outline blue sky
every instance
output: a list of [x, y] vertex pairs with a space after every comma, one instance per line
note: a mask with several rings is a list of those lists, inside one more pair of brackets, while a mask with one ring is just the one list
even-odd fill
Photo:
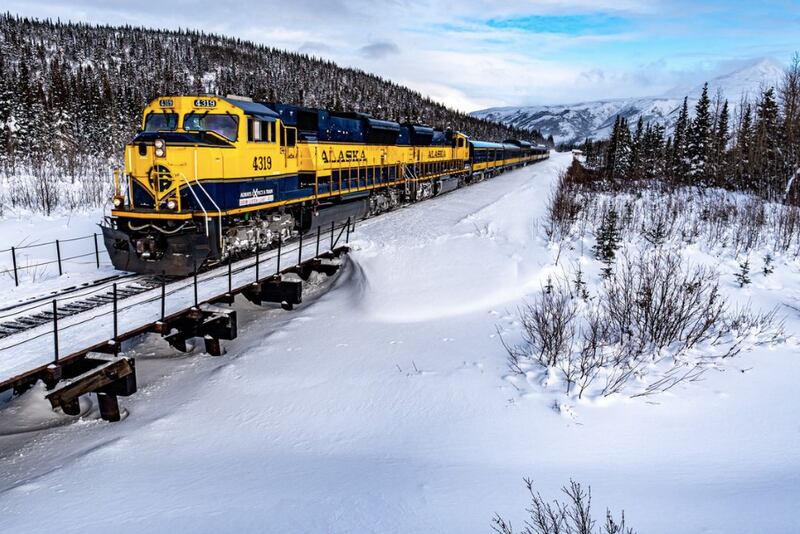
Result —
[[7, 0], [5, 10], [24, 15], [116, 24], [129, 24], [169, 28], [188, 27], [230, 35], [290, 50], [298, 50], [375, 73], [410, 86], [452, 106], [467, 111], [490, 106], [566, 103], [597, 99], [663, 94], [676, 86], [687, 87], [767, 56], [785, 64], [800, 47], [800, 0], [733, 1], [645, 0], [538, 0], [534, 1], [460, 0], [431, 1], [411, 0], [239, 0], [234, 9], [226, 2], [205, 0], [165, 0], [154, 3], [107, 0]]

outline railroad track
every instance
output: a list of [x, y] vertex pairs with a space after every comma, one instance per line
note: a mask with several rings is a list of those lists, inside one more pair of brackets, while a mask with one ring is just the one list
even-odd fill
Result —
[[161, 277], [131, 274], [120, 274], [36, 297], [17, 304], [0, 308], [0, 339], [32, 329], [44, 324], [53, 322], [54, 314], [53, 309], [46, 304], [55, 300], [59, 319], [85, 312], [114, 301], [114, 284], [116, 284], [117, 299], [127, 298], [152, 289], [162, 284]]
[[[59, 319], [86, 312], [113, 302], [115, 284], [118, 301], [134, 296], [159, 287], [165, 282], [171, 284], [191, 277], [164, 277], [152, 275], [138, 275], [131, 272], [108, 277], [55, 291], [4, 307], [0, 307], [0, 339], [22, 333], [42, 325], [54, 322], [54, 313], [51, 304], [55, 300]], [[199, 274], [206, 274], [227, 268], [226, 264], [218, 265], [200, 269]], [[278, 252], [275, 248], [271, 247], [260, 251], [262, 261], [270, 258], [270, 252]], [[243, 257], [237, 258], [236, 262], [256, 258], [257, 254], [253, 253]], [[284, 242], [283, 246], [289, 246], [298, 241], [298, 236]]]
[[95, 288], [104, 284], [115, 282], [138, 276], [138, 275], [131, 273], [113, 275], [95, 280], [86, 282], [76, 285], [58, 289], [42, 295], [22, 299], [10, 305], [0, 306], [0, 320], [16, 310], [22, 309], [38, 303], [50, 301], [75, 293]]

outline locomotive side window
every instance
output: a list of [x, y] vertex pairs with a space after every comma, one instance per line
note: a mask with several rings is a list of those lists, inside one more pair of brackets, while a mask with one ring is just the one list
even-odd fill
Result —
[[248, 118], [248, 141], [253, 142], [274, 142], [274, 136], [275, 126], [274, 122], [269, 122], [257, 120], [258, 119]]
[[185, 114], [184, 123], [184, 129], [188, 131], [209, 131], [214, 132], [231, 141], [235, 141], [237, 137], [238, 123], [238, 117], [232, 115], [226, 114], [192, 113]]
[[177, 127], [178, 119], [178, 115], [174, 113], [165, 113], [151, 112], [146, 116], [144, 131], [148, 132], [169, 131], [174, 131]]
[[291, 147], [295, 146], [296, 142], [296, 129], [292, 128], [282, 127], [282, 145], [285, 146]]

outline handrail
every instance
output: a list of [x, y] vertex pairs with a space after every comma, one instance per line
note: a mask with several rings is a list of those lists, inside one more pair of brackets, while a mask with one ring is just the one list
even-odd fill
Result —
[[189, 189], [191, 193], [197, 202], [199, 207], [203, 211], [205, 219], [206, 236], [209, 236], [209, 224], [208, 222], [209, 218], [208, 213], [196, 194], [193, 190], [193, 188], [186, 177], [181, 171], [177, 173], [182, 177]]
[[[217, 211], [219, 222], [219, 227], [220, 247], [222, 244], [222, 211], [220, 207], [201, 184], [195, 176], [194, 181], [201, 190], [210, 201]], [[183, 173], [179, 171], [178, 174], [180, 174], [188, 186], [191, 192], [204, 214], [206, 229], [206, 236], [210, 235], [209, 234], [208, 221], [209, 217], [208, 213], [199, 199], [193, 190], [193, 188], [188, 179]]]

